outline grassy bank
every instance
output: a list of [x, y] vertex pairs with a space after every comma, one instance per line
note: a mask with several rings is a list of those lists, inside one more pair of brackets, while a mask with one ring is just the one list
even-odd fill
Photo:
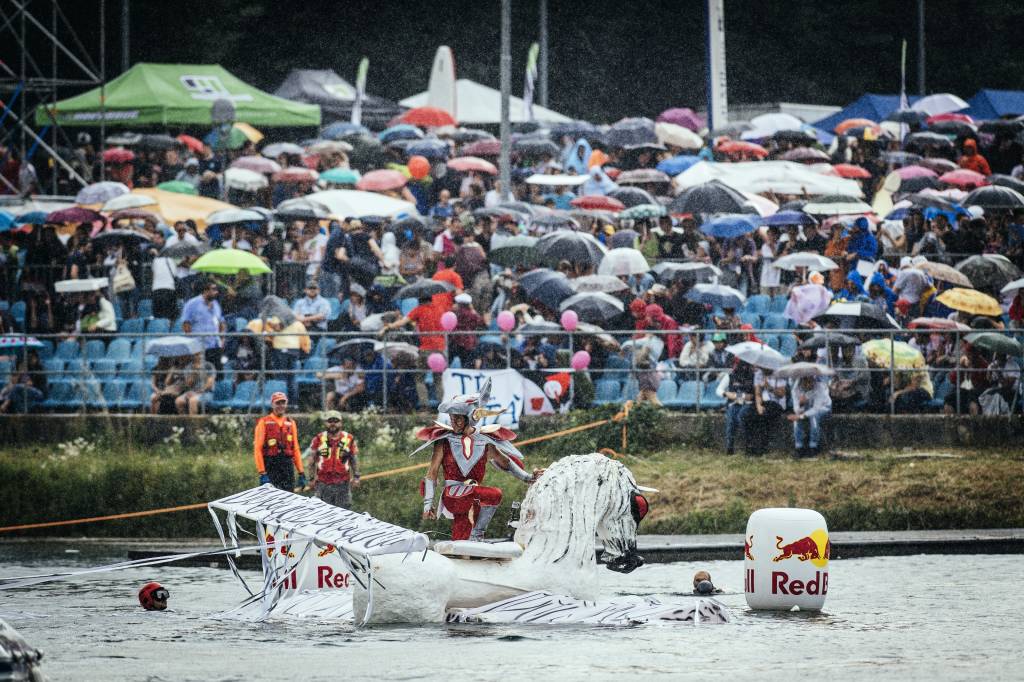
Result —
[[[672, 533], [742, 532], [749, 513], [765, 506], [806, 506], [823, 512], [833, 530], [1024, 527], [1024, 452], [942, 448], [942, 458], [915, 451], [865, 450], [845, 460], [796, 461], [780, 456], [752, 460], [739, 456], [728, 457], [699, 448], [672, 447], [658, 441], [658, 428], [650, 428], [649, 435], [633, 437], [625, 461], [640, 482], [662, 490], [651, 497], [653, 511], [644, 524], [643, 532]], [[108, 441], [79, 439], [54, 445], [6, 447], [0, 455], [0, 497], [3, 501], [0, 526], [103, 515], [208, 501], [256, 484], [246, 422], [226, 423], [186, 434], [174, 431], [158, 442], [140, 446], [131, 439]], [[445, 530], [445, 524], [422, 523], [416, 493], [419, 471], [368, 481], [356, 493], [355, 506], [380, 518], [413, 528]], [[213, 532], [208, 513], [204, 510], [32, 532], [37, 534], [107, 536], [210, 536]], [[411, 460], [405, 455], [415, 447], [412, 422], [395, 424], [352, 418], [347, 427], [361, 437], [363, 473], [383, 471], [427, 459]], [[593, 451], [597, 444], [619, 447], [620, 427], [609, 426], [525, 449], [530, 466], [542, 466], [565, 454]], [[487, 481], [503, 487], [506, 501], [494, 527], [505, 524], [509, 501], [523, 498], [524, 485], [493, 471]], [[596, 417], [592, 414], [577, 417], [577, 423]]]

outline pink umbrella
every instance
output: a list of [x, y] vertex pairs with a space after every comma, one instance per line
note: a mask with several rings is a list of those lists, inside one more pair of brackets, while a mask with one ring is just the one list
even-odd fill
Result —
[[799, 324], [804, 324], [828, 309], [832, 298], [832, 293], [824, 286], [812, 283], [795, 287], [790, 293], [790, 297], [784, 312], [785, 317], [793, 320]]
[[657, 122], [667, 122], [687, 128], [694, 132], [697, 132], [706, 126], [705, 121], [690, 108], [671, 108], [662, 112], [657, 118]]
[[901, 179], [906, 180], [923, 177], [929, 177], [934, 178], [938, 176], [937, 172], [919, 165], [912, 165], [899, 168], [894, 171]]
[[299, 184], [304, 183], [313, 183], [318, 179], [319, 175], [316, 171], [305, 167], [300, 167], [290, 166], [272, 175], [272, 181], [279, 183]]
[[588, 195], [571, 200], [570, 204], [576, 208], [597, 210], [620, 211], [624, 209], [625, 205], [621, 202], [611, 197], [599, 195]]
[[240, 168], [251, 171], [264, 174], [273, 174], [281, 171], [281, 166], [274, 160], [256, 155], [250, 156], [242, 156], [235, 160], [231, 165], [232, 168]]
[[919, 165], [934, 171], [939, 174], [958, 169], [957, 164], [951, 160], [940, 158], [924, 158], [919, 161]]
[[46, 222], [53, 224], [88, 223], [105, 223], [106, 219], [102, 214], [87, 208], [77, 206], [59, 210], [49, 213], [46, 217]]
[[939, 181], [945, 184], [967, 189], [972, 189], [989, 184], [985, 176], [975, 171], [967, 169], [959, 169], [945, 173], [939, 177]]
[[407, 177], [398, 171], [381, 169], [371, 171], [362, 176], [355, 186], [358, 190], [379, 192], [395, 190], [405, 186], [407, 182]]
[[970, 125], [974, 125], [974, 120], [969, 115], [955, 112], [948, 112], [928, 117], [925, 122], [928, 125], [938, 122], [947, 121], [953, 121], [965, 123]]
[[492, 175], [497, 175], [498, 171], [494, 164], [481, 158], [470, 156], [466, 156], [453, 159], [447, 162], [447, 166], [451, 169], [463, 172], [480, 172]]
[[499, 156], [501, 152], [501, 144], [500, 140], [480, 140], [469, 144], [462, 149], [462, 153], [466, 156], [473, 156], [477, 157], [484, 156]]

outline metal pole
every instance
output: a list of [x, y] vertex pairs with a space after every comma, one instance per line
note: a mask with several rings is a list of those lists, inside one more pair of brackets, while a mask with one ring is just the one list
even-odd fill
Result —
[[106, 164], [102, 154], [106, 151], [105, 131], [106, 133], [105, 118], [105, 90], [106, 78], [105, 49], [106, 45], [105, 34], [105, 0], [100, 0], [99, 12], [100, 16], [99, 37], [100, 57], [100, 150], [101, 156], [100, 177], [100, 181], [106, 180]]
[[14, 119], [17, 124], [22, 128], [23, 135], [29, 136], [53, 157], [70, 175], [84, 186], [89, 184], [80, 176], [58, 155], [56, 151], [47, 144], [20, 118], [15, 114], [1, 101], [0, 106], [8, 116]]
[[122, 72], [128, 71], [130, 67], [130, 0], [122, 0], [121, 15], [121, 68]]
[[[52, 0], [51, 30], [53, 37], [51, 48], [52, 69], [51, 96], [51, 104], [53, 111], [56, 111], [57, 93], [57, 0]], [[51, 195], [58, 195], [58, 179], [57, 164], [54, 160], [52, 164], [51, 181]], [[58, 125], [53, 125], [51, 135], [51, 144], [55, 149], [58, 143], [57, 138]]]
[[917, 61], [918, 79], [918, 87], [919, 95], [924, 96], [926, 93], [926, 76], [925, 53], [925, 0], [918, 0], [917, 5], [918, 22], [917, 29], [918, 34], [917, 38], [918, 57]]
[[539, 99], [541, 106], [548, 107], [548, 4], [547, 0], [539, 0], [539, 95]]
[[[27, 12], [24, 6], [16, 5], [19, 9], [21, 13], [20, 20], [20, 43], [21, 49], [20, 58], [20, 83], [24, 87], [26, 83], [26, 61], [28, 51], [25, 38], [26, 28], [26, 16]], [[27, 150], [26, 130], [23, 126], [21, 137], [21, 154], [22, 162], [24, 163]], [[24, 120], [26, 113], [26, 103], [27, 96], [22, 96], [20, 104], [21, 119]]]
[[500, 179], [502, 187], [501, 194], [506, 198], [511, 198], [511, 183], [510, 150], [511, 141], [510, 118], [511, 60], [511, 0], [501, 0], [500, 73], [501, 109], [500, 134], [501, 141], [500, 162]]

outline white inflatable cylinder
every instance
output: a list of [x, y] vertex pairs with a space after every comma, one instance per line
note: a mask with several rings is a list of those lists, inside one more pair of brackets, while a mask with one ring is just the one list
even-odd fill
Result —
[[828, 591], [828, 566], [831, 549], [826, 522], [823, 516], [814, 510], [795, 508], [767, 508], [755, 511], [749, 518], [745, 538], [744, 552], [746, 600], [749, 608], [763, 610], [790, 610], [796, 606], [801, 610], [819, 610], [823, 607]]

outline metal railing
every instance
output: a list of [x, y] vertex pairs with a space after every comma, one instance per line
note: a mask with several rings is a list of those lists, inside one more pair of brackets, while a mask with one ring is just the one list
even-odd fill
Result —
[[[461, 364], [461, 358], [483, 358], [481, 369], [514, 369], [529, 377], [543, 378], [546, 373], [570, 373], [570, 400], [575, 404], [578, 376], [563, 358], [570, 358], [575, 350], [613, 341], [618, 345], [593, 354], [599, 360], [585, 370], [594, 387], [596, 404], [637, 397], [640, 374], [654, 372], [653, 382], [672, 381], [694, 392], [692, 400], [671, 400], [666, 406], [703, 410], [721, 408], [725, 401], [709, 395], [709, 387], [732, 370], [733, 356], [718, 365], [683, 366], [663, 352], [657, 362], [646, 363], [634, 340], [632, 349], [621, 350], [636, 334], [661, 338], [665, 349], [668, 335], [699, 333], [701, 340], [723, 331], [733, 343], [753, 334], [779, 348], [796, 349], [787, 336], [812, 337], [814, 333], [800, 330], [763, 328], [755, 330], [704, 329], [693, 332], [610, 330], [602, 333], [603, 341], [589, 333], [558, 331], [502, 332], [494, 330], [440, 332], [429, 334], [393, 330], [383, 335], [367, 332], [252, 333], [238, 330], [217, 335], [217, 349], [209, 356], [228, 359], [217, 371], [212, 390], [201, 391], [203, 410], [250, 411], [264, 409], [270, 386], [283, 389], [303, 406], [320, 409], [331, 390], [326, 372], [343, 363], [330, 359], [358, 355], [353, 344], [341, 345], [359, 338], [377, 343], [361, 347], [386, 359], [379, 368], [356, 362], [353, 371], [370, 378], [381, 388], [368, 401], [382, 410], [427, 408], [442, 398], [441, 375], [424, 366], [430, 352], [440, 353], [451, 369], [476, 370]], [[32, 337], [53, 348], [0, 350], [0, 382], [26, 412], [34, 403], [39, 410], [60, 412], [90, 410], [111, 412], [149, 410], [156, 362], [147, 352], [149, 342], [169, 334], [157, 333], [84, 335], [72, 338], [59, 335], [39, 335]], [[888, 397], [884, 411], [895, 415], [897, 386], [925, 376], [933, 386], [929, 408], [941, 410], [934, 388], [941, 385], [956, 413], [962, 413], [978, 398], [976, 389], [965, 387], [968, 380], [982, 385], [1007, 376], [1016, 380], [1009, 403], [1011, 413], [1021, 411], [1020, 365], [1006, 370], [963, 366], [962, 339], [967, 332], [956, 330], [930, 330], [951, 340], [949, 360], [942, 367], [852, 366], [843, 363], [835, 368], [843, 374], [866, 378], [876, 409], [883, 396]], [[866, 339], [889, 339], [889, 357], [895, 355], [894, 344], [921, 331], [862, 329], [842, 332]], [[49, 389], [36, 401], [29, 391], [13, 389], [15, 379], [24, 375]], [[524, 356], [521, 350], [531, 337], [549, 340], [550, 346]], [[421, 350], [418, 343], [428, 336], [440, 336], [444, 342], [434, 351]], [[456, 338], [477, 337], [475, 352], [460, 351]], [[24, 370], [31, 351], [48, 357], [36, 368]], [[824, 364], [833, 365], [833, 347], [827, 337], [822, 351]], [[252, 355], [239, 363], [237, 349], [244, 345]], [[617, 387], [610, 399], [597, 393], [614, 383]], [[400, 395], [413, 389], [417, 395], [415, 406]], [[1022, 330], [988, 332], [1022, 338]], [[425, 387], [432, 382], [435, 393], [431, 400]], [[203, 341], [208, 335], [198, 333], [187, 335]], [[871, 403], [854, 411], [870, 411]], [[290, 348], [272, 348], [268, 341]], [[297, 348], [308, 344], [308, 354]]]

